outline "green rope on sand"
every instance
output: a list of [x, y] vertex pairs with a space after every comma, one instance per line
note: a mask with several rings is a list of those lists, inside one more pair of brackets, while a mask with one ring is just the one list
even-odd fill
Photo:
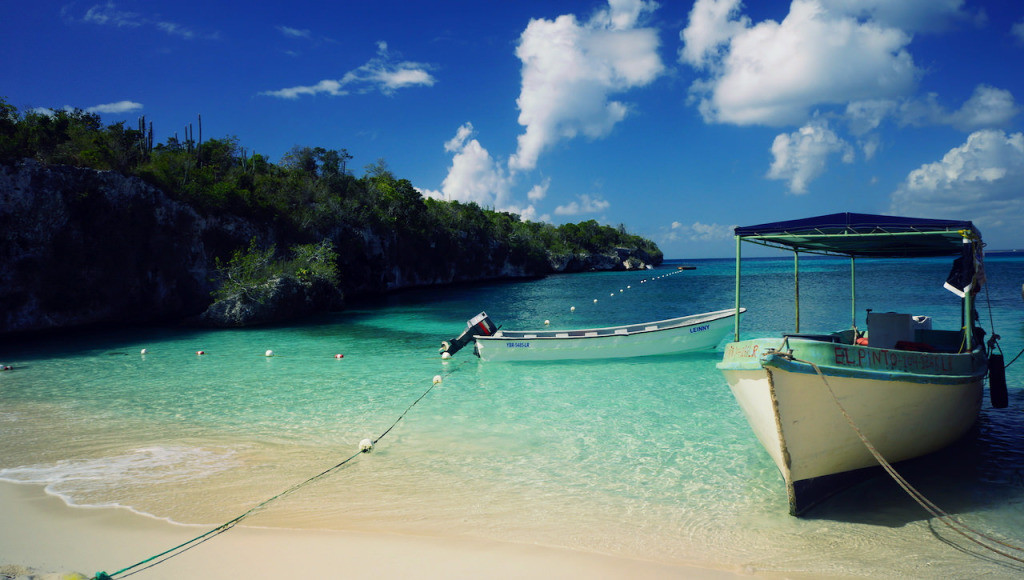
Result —
[[[113, 580], [117, 576], [123, 575], [127, 577], [157, 565], [229, 530], [243, 520], [269, 504], [290, 494], [305, 486], [329, 475], [341, 468], [365, 451], [357, 451], [356, 453], [337, 464], [302, 482], [294, 485], [274, 496], [260, 503], [233, 519], [203, 534], [172, 548], [113, 573], [99, 572], [90, 580]], [[435, 380], [431, 386], [422, 393], [382, 434], [372, 441], [374, 445], [393, 429], [415, 405], [419, 403], [440, 381]], [[446, 376], [450, 376], [459, 366], [448, 372]]]

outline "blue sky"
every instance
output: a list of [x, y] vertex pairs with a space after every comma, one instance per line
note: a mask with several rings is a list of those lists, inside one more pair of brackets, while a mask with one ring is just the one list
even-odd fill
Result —
[[105, 122], [151, 120], [160, 142], [202, 117], [204, 138], [236, 136], [242, 146], [278, 160], [294, 145], [347, 149], [353, 174], [383, 158], [396, 176], [409, 179], [424, 195], [467, 201], [553, 223], [594, 219], [649, 237], [673, 258], [728, 257], [734, 250], [730, 227], [842, 211], [975, 220], [991, 249], [1024, 248], [1024, 3], [1017, 1], [910, 0], [674, 1], [613, 0], [609, 1], [265, 2], [89, 0], [23, 3], [0, 18], [0, 95], [20, 109], [75, 107], [99, 113]]

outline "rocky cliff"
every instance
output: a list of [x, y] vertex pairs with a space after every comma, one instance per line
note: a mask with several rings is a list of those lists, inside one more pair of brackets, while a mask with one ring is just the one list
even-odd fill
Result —
[[287, 279], [274, 280], [270, 300], [258, 304], [237, 296], [213, 304], [214, 257], [224, 258], [254, 237], [272, 245], [280, 234], [272, 226], [229, 215], [205, 216], [139, 179], [116, 173], [64, 166], [44, 166], [32, 160], [23, 160], [0, 166], [0, 335], [100, 324], [127, 325], [190, 320], [217, 326], [235, 326], [282, 320], [320, 310], [341, 308], [343, 296], [359, 296], [410, 287], [512, 277], [533, 277], [553, 272], [636, 269], [661, 261], [635, 249], [617, 248], [605, 253], [549, 256], [546, 264], [530, 266], [511, 255], [513, 251], [490, 240], [403, 239], [395, 233], [340, 227], [329, 235], [338, 249], [342, 288], [309, 287]]
[[222, 236], [234, 229], [246, 229], [245, 223], [211, 223], [186, 206], [176, 203], [143, 182], [113, 173], [68, 167], [48, 168], [28, 159], [12, 165], [0, 165], [0, 304], [0, 332], [32, 331], [102, 323], [126, 324], [172, 320], [202, 312], [210, 301], [207, 241], [210, 235]]

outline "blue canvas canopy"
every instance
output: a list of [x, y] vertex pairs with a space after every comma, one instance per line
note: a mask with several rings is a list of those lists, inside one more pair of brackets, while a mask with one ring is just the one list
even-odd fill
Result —
[[735, 228], [735, 234], [739, 240], [800, 252], [853, 257], [875, 257], [884, 258], [941, 256], [958, 255], [962, 252], [964, 240], [980, 240], [980, 233], [970, 221], [927, 219], [853, 213], [846, 212]]
[[[735, 310], [740, 312], [740, 242], [749, 242], [794, 252], [795, 312], [795, 329], [800, 331], [799, 254], [806, 253], [849, 257], [851, 264], [851, 321], [856, 325], [856, 289], [854, 261], [858, 258], [911, 258], [953, 256], [958, 257], [944, 286], [963, 298], [965, 318], [971, 310], [970, 290], [978, 288], [983, 281], [981, 234], [970, 221], [928, 219], [853, 213], [846, 212], [735, 228], [736, 244], [736, 279]], [[739, 316], [736, 317], [735, 340], [739, 341]]]

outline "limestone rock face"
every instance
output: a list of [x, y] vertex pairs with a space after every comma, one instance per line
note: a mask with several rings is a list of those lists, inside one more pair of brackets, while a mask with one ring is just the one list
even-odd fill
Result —
[[573, 273], [589, 271], [617, 271], [645, 269], [649, 265], [653, 267], [660, 264], [661, 260], [655, 260], [644, 250], [637, 248], [624, 248], [618, 247], [603, 253], [590, 253], [549, 255], [548, 260], [552, 272], [561, 273]]
[[223, 258], [256, 238], [268, 246], [288, 237], [273, 223], [261, 223], [231, 215], [204, 215], [140, 179], [113, 172], [65, 166], [48, 166], [28, 159], [0, 164], [0, 336], [91, 325], [151, 324], [187, 321], [224, 328], [282, 321], [320, 311], [341, 308], [345, 297], [374, 295], [405, 288], [500, 279], [537, 277], [556, 272], [639, 269], [661, 262], [638, 248], [614, 248], [604, 252], [539, 256], [527, 260], [499, 242], [463, 232], [455, 238], [407, 239], [397, 233], [338, 223], [315, 233], [319, 239], [330, 239], [338, 249], [341, 289], [324, 283], [308, 284], [286, 277], [273, 279], [260, 300], [240, 295], [214, 303], [215, 255]]
[[29, 159], [10, 165], [0, 165], [0, 304], [0, 333], [41, 330], [104, 323], [143, 323], [175, 319], [202, 311], [209, 302], [210, 289], [205, 236], [213, 229], [224, 231], [226, 224], [211, 224], [186, 205], [175, 202], [141, 180], [114, 173], [69, 167], [47, 167]]

